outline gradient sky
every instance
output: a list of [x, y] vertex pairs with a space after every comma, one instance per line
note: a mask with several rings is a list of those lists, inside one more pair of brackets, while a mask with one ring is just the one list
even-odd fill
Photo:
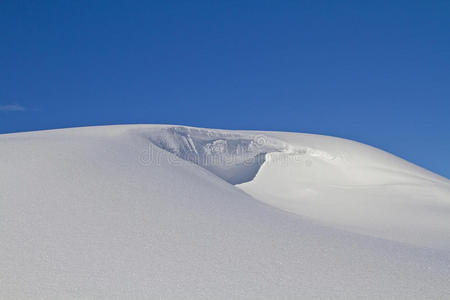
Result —
[[450, 1], [138, 1], [44, 1], [2, 0], [0, 4], [0, 133], [79, 126], [127, 123], [169, 123], [215, 128], [275, 130], [317, 133], [354, 139], [383, 149], [450, 178]]

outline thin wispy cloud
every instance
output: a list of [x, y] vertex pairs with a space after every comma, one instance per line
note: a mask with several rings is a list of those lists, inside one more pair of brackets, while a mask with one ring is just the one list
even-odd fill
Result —
[[25, 111], [25, 107], [22, 106], [18, 104], [9, 104], [7, 105], [0, 105], [0, 111], [5, 112], [16, 112]]

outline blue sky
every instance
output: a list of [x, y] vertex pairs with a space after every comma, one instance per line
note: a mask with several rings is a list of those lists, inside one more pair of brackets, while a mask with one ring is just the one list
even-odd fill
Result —
[[19, 1], [5, 0], [0, 2], [0, 133], [78, 126], [129, 123], [167, 123], [216, 128], [275, 130], [317, 133], [353, 139], [381, 148], [450, 178], [450, 1]]

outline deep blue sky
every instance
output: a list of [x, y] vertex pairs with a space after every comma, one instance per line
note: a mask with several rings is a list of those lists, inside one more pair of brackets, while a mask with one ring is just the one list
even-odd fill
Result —
[[129, 123], [166, 123], [218, 128], [276, 130], [317, 133], [353, 139], [381, 148], [450, 178], [450, 1], [179, 1], [42, 1], [2, 0], [0, 4], [0, 133], [89, 125]]

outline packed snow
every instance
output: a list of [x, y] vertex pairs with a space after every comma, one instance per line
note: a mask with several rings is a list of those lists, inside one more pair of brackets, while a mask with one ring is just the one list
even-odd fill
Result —
[[330, 299], [392, 298], [399, 299], [445, 299], [450, 297], [450, 181], [381, 150], [360, 143], [332, 137], [295, 133], [217, 130], [165, 125], [122, 125], [78, 128], [0, 135], [0, 299], [299, 299], [303, 298]]

